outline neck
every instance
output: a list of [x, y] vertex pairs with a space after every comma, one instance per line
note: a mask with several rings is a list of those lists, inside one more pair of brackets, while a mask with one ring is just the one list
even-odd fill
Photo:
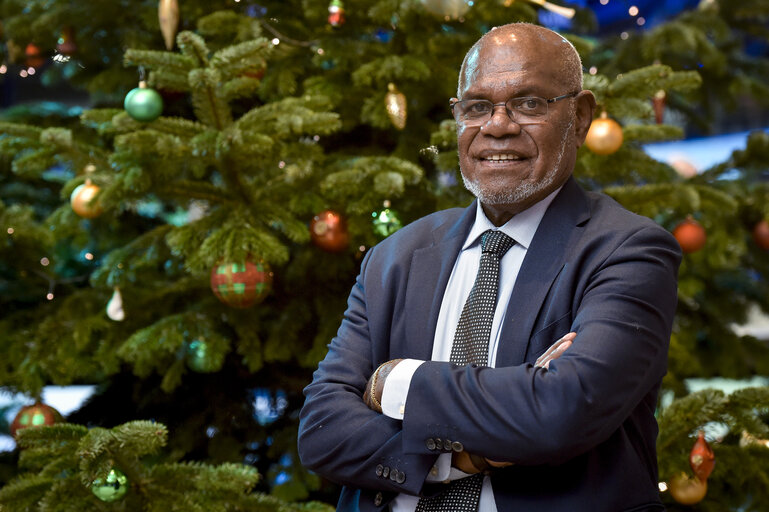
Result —
[[481, 204], [484, 213], [491, 223], [498, 227], [502, 226], [512, 218], [517, 212], [514, 212], [507, 209], [500, 209], [493, 205], [489, 205], [482, 203]]

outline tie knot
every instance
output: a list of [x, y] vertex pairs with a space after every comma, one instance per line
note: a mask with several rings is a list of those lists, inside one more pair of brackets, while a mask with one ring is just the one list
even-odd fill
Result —
[[492, 230], [488, 230], [483, 233], [481, 240], [482, 250], [483, 253], [491, 253], [495, 254], [500, 258], [514, 245], [514, 240], [501, 231]]

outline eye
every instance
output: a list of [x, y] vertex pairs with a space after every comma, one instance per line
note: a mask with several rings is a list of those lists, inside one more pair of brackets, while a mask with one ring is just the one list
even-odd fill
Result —
[[490, 102], [483, 100], [473, 100], [465, 102], [464, 109], [465, 115], [475, 117], [487, 114], [492, 108]]
[[540, 106], [540, 102], [535, 98], [525, 98], [517, 104], [517, 109], [525, 111], [536, 111]]

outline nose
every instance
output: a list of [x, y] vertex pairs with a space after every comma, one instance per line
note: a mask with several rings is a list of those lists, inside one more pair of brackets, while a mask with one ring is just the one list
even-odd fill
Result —
[[504, 103], [500, 103], [493, 106], [493, 110], [489, 119], [486, 123], [481, 126], [481, 131], [485, 134], [496, 137], [501, 137], [520, 134], [521, 130], [521, 126], [513, 120]]

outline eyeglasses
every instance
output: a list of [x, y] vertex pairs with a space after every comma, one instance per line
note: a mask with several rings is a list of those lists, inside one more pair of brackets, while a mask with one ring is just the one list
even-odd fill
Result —
[[521, 97], [511, 98], [507, 102], [495, 104], [488, 100], [480, 99], [458, 100], [451, 100], [450, 106], [456, 121], [470, 127], [486, 124], [492, 117], [495, 107], [504, 106], [509, 117], [512, 121], [520, 125], [537, 124], [547, 123], [548, 105], [564, 99], [576, 96], [580, 92], [573, 92], [568, 94], [548, 99], [537, 97]]

